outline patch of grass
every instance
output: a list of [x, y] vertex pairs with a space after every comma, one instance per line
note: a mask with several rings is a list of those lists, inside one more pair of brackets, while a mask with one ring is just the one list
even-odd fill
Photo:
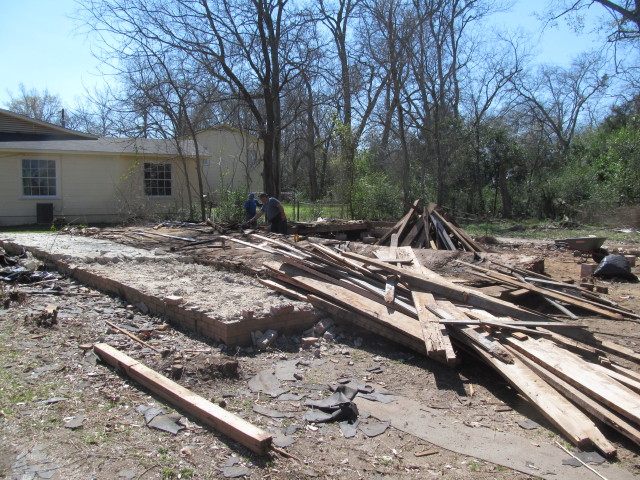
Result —
[[475, 472], [480, 470], [480, 467], [478, 463], [476, 462], [470, 462], [469, 464], [469, 468], [470, 470]]
[[519, 222], [481, 223], [472, 223], [464, 226], [464, 228], [471, 236], [498, 236], [510, 238], [541, 239], [547, 239], [551, 240], [578, 237], [583, 237], [591, 235], [601, 237], [606, 237], [608, 242], [625, 243], [640, 243], [640, 235], [634, 232], [628, 233], [602, 227], [586, 225], [574, 228], [563, 228], [562, 224], [557, 224], [550, 222], [544, 222], [533, 220], [526, 220]]
[[175, 469], [168, 467], [164, 467], [161, 472], [162, 476], [162, 480], [176, 480], [178, 479], [178, 475]]

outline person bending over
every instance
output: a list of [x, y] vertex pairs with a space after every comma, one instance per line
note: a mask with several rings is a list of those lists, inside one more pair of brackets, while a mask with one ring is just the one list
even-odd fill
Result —
[[266, 214], [267, 219], [271, 226], [271, 232], [275, 233], [286, 234], [287, 232], [287, 219], [282, 205], [280, 201], [274, 197], [269, 197], [266, 193], [262, 193], [259, 198], [262, 204], [261, 210], [252, 218], [245, 222], [245, 225], [252, 224], [250, 223], [256, 221], [261, 217]]

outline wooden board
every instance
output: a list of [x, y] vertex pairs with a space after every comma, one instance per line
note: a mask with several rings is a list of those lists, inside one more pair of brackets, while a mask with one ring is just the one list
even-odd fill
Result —
[[575, 445], [585, 447], [591, 443], [587, 431], [595, 427], [591, 421], [564, 397], [551, 387], [516, 357], [512, 364], [507, 364], [493, 357], [476, 345], [472, 344], [469, 346], [488, 363], [543, 415]]
[[[398, 274], [402, 280], [419, 289], [446, 297], [455, 301], [492, 311], [502, 315], [511, 316], [523, 320], [537, 320], [541, 321], [548, 320], [547, 316], [518, 307], [510, 303], [494, 298], [472, 289], [461, 287], [426, 269], [420, 274], [385, 263], [372, 258], [349, 252], [344, 252], [345, 257], [376, 266], [389, 272]], [[429, 271], [429, 276], [425, 275], [424, 271]]]
[[553, 342], [543, 339], [534, 340], [530, 339], [524, 342], [509, 337], [504, 340], [514, 348], [553, 373], [595, 399], [611, 408], [635, 423], [640, 424], [640, 396], [607, 375], [594, 368], [575, 354], [559, 348]]
[[534, 362], [511, 347], [507, 347], [510, 351], [554, 388], [563, 394], [563, 395], [590, 415], [602, 422], [608, 425], [640, 446], [640, 430], [621, 416], [605, 407], [565, 381]]
[[266, 432], [234, 414], [218, 406], [167, 378], [107, 344], [99, 343], [94, 346], [94, 351], [99, 357], [163, 399], [168, 401], [177, 408], [189, 414], [204, 424], [213, 428], [248, 448], [255, 453], [262, 455], [267, 454], [271, 446], [272, 436]]
[[393, 329], [384, 325], [371, 321], [371, 319], [339, 305], [325, 298], [315, 295], [309, 294], [308, 301], [314, 306], [328, 313], [333, 317], [345, 323], [350, 323], [402, 345], [420, 353], [425, 354], [424, 343], [421, 339], [414, 338], [400, 333]]
[[460, 261], [459, 263], [484, 273], [492, 278], [515, 287], [527, 289], [533, 292], [582, 308], [607, 317], [619, 320], [624, 318], [621, 314], [613, 312], [605, 308], [600, 307], [566, 294], [557, 291], [535, 286], [518, 280], [509, 276], [486, 268]]
[[[276, 262], [265, 262], [265, 266], [285, 274], [281, 279], [315, 294], [328, 299], [335, 303], [348, 309], [353, 310], [377, 322], [415, 339], [423, 340], [420, 324], [409, 316], [383, 305], [368, 299], [343, 287], [314, 278], [310, 278], [293, 266]], [[419, 352], [424, 353], [424, 347]]]
[[[451, 326], [450, 328], [457, 334], [456, 337], [466, 339], [472, 342], [494, 357], [505, 363], [513, 363], [513, 358], [502, 346], [495, 338], [478, 328], [474, 328], [461, 326]], [[447, 319], [464, 317], [466, 315], [450, 302], [439, 300], [433, 305], [426, 306], [439, 316]]]
[[[448, 365], [454, 365], [458, 363], [458, 360], [450, 340], [446, 327], [441, 325], [437, 316], [432, 313], [425, 305], [435, 302], [433, 295], [428, 293], [414, 288], [411, 292], [412, 297], [416, 311], [416, 315], [421, 326], [428, 356]], [[419, 273], [423, 272], [423, 268], [411, 247], [402, 247], [397, 249], [396, 256], [411, 260], [411, 264], [402, 267]], [[381, 255], [377, 251], [375, 255]]]

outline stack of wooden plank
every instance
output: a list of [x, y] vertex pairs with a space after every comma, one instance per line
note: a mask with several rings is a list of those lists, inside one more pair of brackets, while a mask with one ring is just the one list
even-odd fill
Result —
[[461, 250], [473, 252], [482, 252], [487, 251], [475, 242], [465, 231], [443, 213], [439, 212], [435, 203], [429, 203], [426, 208], [421, 208], [421, 200], [417, 200], [412, 204], [408, 204], [410, 207], [408, 212], [375, 243], [379, 245], [387, 245], [410, 246], [416, 248], [438, 249], [445, 250]]
[[[340, 320], [357, 325], [447, 365], [456, 365], [461, 349], [490, 365], [527, 399], [568, 439], [581, 448], [593, 445], [609, 457], [616, 455], [616, 449], [602, 434], [595, 422], [607, 424], [640, 446], [640, 375], [604, 357], [602, 343], [594, 345], [573, 339], [566, 333], [586, 329], [575, 322], [563, 323], [553, 318], [448, 281], [420, 264], [410, 247], [382, 249], [372, 258], [319, 245], [302, 248], [281, 241], [271, 240], [277, 259], [264, 264], [271, 278], [262, 283], [282, 293], [309, 302]], [[640, 356], [631, 351], [627, 358], [640, 363]], [[611, 351], [625, 351], [619, 345]]]
[[570, 308], [582, 310], [616, 320], [627, 318], [640, 319], [640, 315], [634, 313], [612, 301], [598, 295], [584, 287], [554, 280], [545, 275], [516, 267], [507, 266], [494, 261], [490, 262], [492, 268], [485, 266], [458, 261], [458, 263], [471, 269], [474, 274], [484, 279], [515, 289], [510, 292], [511, 296], [516, 297], [521, 293], [535, 293], [557, 310], [559, 314], [564, 315], [574, 320], [579, 318]]

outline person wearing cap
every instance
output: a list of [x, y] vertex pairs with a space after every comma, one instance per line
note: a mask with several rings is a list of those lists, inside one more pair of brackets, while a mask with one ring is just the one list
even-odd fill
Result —
[[266, 214], [267, 218], [271, 225], [271, 232], [275, 233], [286, 234], [287, 232], [287, 218], [283, 207], [280, 201], [274, 197], [269, 197], [266, 193], [262, 193], [259, 198], [262, 203], [261, 210], [258, 212], [250, 219], [246, 223], [256, 222], [261, 216]]
[[245, 223], [249, 223], [252, 227], [256, 227], [257, 223], [255, 220], [251, 220], [255, 215], [258, 207], [262, 206], [255, 198], [254, 193], [250, 193], [247, 200], [244, 202], [245, 218]]

